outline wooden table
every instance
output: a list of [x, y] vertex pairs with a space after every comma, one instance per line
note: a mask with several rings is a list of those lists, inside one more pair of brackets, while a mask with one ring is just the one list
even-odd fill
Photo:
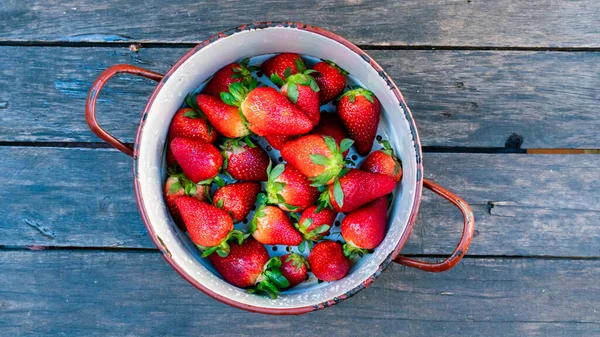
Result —
[[[600, 155], [593, 154], [600, 146], [600, 2], [596, 0], [566, 1], [457, 0], [453, 1], [270, 1], [263, 5], [252, 2], [224, 1], [212, 6], [208, 1], [188, 0], [176, 4], [162, 0], [76, 1], [0, 0], [0, 268], [0, 336], [172, 336], [285, 334], [291, 336], [323, 335], [466, 336], [596, 336], [600, 335]], [[138, 214], [132, 189], [131, 159], [101, 142], [86, 127], [83, 112], [85, 97], [93, 79], [111, 64], [129, 63], [160, 72], [166, 71], [186, 50], [209, 35], [242, 23], [269, 19], [302, 21], [334, 31], [365, 49], [387, 70], [404, 93], [416, 119], [424, 147], [425, 175], [463, 196], [473, 207], [477, 222], [476, 236], [466, 258], [450, 273], [430, 274], [394, 265], [368, 289], [336, 307], [298, 317], [275, 317], [249, 313], [223, 305], [197, 291], [168, 266], [149, 238]], [[426, 191], [417, 224], [404, 253], [424, 258], [438, 259], [451, 251], [461, 233], [460, 216], [453, 207]], [[147, 80], [125, 76], [110, 82], [98, 104], [101, 125], [131, 143], [145, 101], [155, 84]], [[130, 51], [130, 45], [141, 43], [139, 51]]]

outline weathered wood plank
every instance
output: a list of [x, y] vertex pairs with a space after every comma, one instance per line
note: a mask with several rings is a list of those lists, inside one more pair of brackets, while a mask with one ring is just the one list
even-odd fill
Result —
[[600, 260], [504, 259], [464, 259], [457, 268], [443, 274], [430, 274], [394, 265], [370, 287], [345, 302], [322, 311], [294, 317], [284, 317], [253, 314], [226, 306], [202, 294], [177, 275], [157, 253], [81, 251], [52, 251], [36, 252], [0, 250], [0, 264], [4, 267], [0, 277], [0, 328], [8, 336], [75, 335], [97, 336], [116, 335], [141, 336], [151, 335], [170, 336], [230, 336], [232, 331], [241, 336], [284, 333], [290, 336], [305, 336], [307, 329], [319, 335], [344, 336], [350, 334], [364, 336], [473, 336], [477, 335], [494, 336], [521, 335], [546, 336], [592, 336], [600, 334]]
[[[473, 255], [545, 255], [568, 256], [600, 256], [600, 234], [597, 230], [600, 202], [597, 192], [600, 188], [600, 182], [593, 177], [600, 163], [600, 156], [588, 155], [566, 156], [550, 155], [499, 155], [426, 153], [425, 158], [426, 176], [453, 190], [473, 205], [477, 222], [477, 236], [469, 252]], [[130, 158], [114, 150], [68, 148], [0, 147], [0, 180], [4, 182], [0, 194], [0, 214], [4, 214], [0, 224], [0, 245], [20, 246], [145, 247], [154, 248], [139, 218], [132, 191]], [[461, 219], [457, 210], [430, 192], [425, 192], [418, 222], [403, 253], [414, 254], [448, 254], [459, 239], [461, 229]], [[25, 222], [32, 221], [54, 232], [55, 238], [50, 238]]]
[[[600, 120], [597, 116], [597, 108], [600, 101], [600, 79], [596, 74], [600, 73], [600, 53], [439, 51], [371, 51], [372, 56], [383, 65], [403, 91], [419, 127], [422, 141], [425, 146], [503, 147], [508, 137], [514, 133], [523, 136], [523, 148], [600, 148]], [[0, 54], [4, 55], [0, 79], [0, 141], [99, 141], [86, 127], [83, 110], [88, 90], [96, 76], [110, 65], [121, 63], [130, 63], [161, 72], [165, 71], [187, 50], [182, 48], [142, 48], [138, 54], [123, 48], [4, 47], [0, 47]], [[124, 76], [111, 81], [100, 96], [98, 110], [99, 122], [108, 130], [126, 141], [132, 141], [141, 111], [154, 85], [152, 81], [129, 76]]]
[[138, 41], [198, 42], [220, 31], [255, 21], [287, 21], [291, 19], [332, 30], [358, 44], [381, 45], [485, 46], [557, 47], [600, 47], [600, 34], [597, 23], [600, 4], [593, 0], [567, 1], [548, 0], [541, 2], [519, 1], [448, 0], [431, 2], [413, 0], [400, 2], [389, 0], [379, 1], [347, 0], [327, 1], [267, 1], [260, 4], [253, 2], [224, 1], [218, 2], [185, 0], [174, 3], [157, 0], [144, 1], [143, 5], [132, 0], [107, 3], [85, 0], [72, 2], [29, 0], [8, 0], [0, 9], [0, 41], [95, 41], [108, 42], [133, 40]]

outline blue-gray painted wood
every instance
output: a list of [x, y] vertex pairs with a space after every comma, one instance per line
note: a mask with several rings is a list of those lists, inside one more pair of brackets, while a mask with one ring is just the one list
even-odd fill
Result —
[[[597, 117], [597, 108], [600, 101], [600, 79], [596, 74], [600, 73], [600, 53], [461, 51], [369, 51], [371, 55], [385, 68], [403, 91], [417, 123], [423, 146], [503, 147], [513, 132], [523, 137], [523, 148], [600, 148], [600, 121]], [[3, 74], [0, 78], [0, 112], [0, 141], [73, 141], [77, 142], [100, 141], [88, 130], [83, 114], [87, 93], [94, 79], [106, 68], [116, 63], [127, 63], [164, 73], [188, 48], [142, 48], [137, 54], [124, 48], [5, 47], [0, 47], [0, 54], [5, 55]], [[155, 84], [151, 81], [131, 76], [121, 76], [109, 82], [100, 95], [98, 106], [98, 119], [105, 129], [128, 142], [132, 141], [144, 106]]]
[[[510, 155], [425, 153], [424, 158], [425, 176], [451, 189], [471, 203], [475, 211], [477, 234], [469, 253], [473, 255], [517, 255], [600, 256], [600, 234], [597, 230], [597, 218], [600, 211], [600, 200], [597, 196], [600, 184], [595, 175], [600, 164], [600, 155]], [[131, 173], [131, 159], [115, 150], [101, 149], [19, 147], [0, 147], [0, 180], [4, 182], [0, 194], [0, 212], [3, 216], [0, 222], [0, 245], [15, 246], [41, 246], [154, 248], [139, 217], [134, 198]], [[462, 230], [460, 213], [452, 206], [430, 192], [425, 191], [417, 224], [403, 253], [418, 254], [449, 254], [458, 241]], [[53, 239], [27, 223], [34, 222], [55, 234]]]
[[404, 1], [383, 0], [377, 1], [352, 0], [320, 1], [274, 1], [256, 2], [189, 0], [170, 2], [158, 0], [138, 1], [130, 0], [107, 3], [85, 0], [67, 2], [36, 0], [4, 0], [0, 9], [0, 41], [96, 42], [146, 41], [169, 42], [199, 42], [220, 31], [255, 21], [298, 21], [326, 28], [356, 43], [383, 46], [394, 45], [562, 47], [600, 47], [600, 38], [596, 23], [600, 5], [596, 0], [534, 2], [503, 0], [494, 1], [472, 0], [420, 1], [416, 0]]
[[446, 273], [432, 274], [393, 265], [370, 287], [344, 302], [331, 308], [301, 316], [282, 317], [253, 314], [221, 304], [196, 290], [171, 269], [158, 252], [34, 251], [0, 251], [0, 328], [5, 336], [229, 336], [285, 335], [290, 336], [322, 335], [333, 336], [357, 335], [362, 336], [525, 336], [597, 336], [600, 332], [600, 260], [538, 259], [465, 259], [454, 269]]

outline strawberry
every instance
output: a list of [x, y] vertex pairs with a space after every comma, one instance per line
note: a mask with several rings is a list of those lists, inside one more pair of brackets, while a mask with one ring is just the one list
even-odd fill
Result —
[[178, 209], [179, 209], [188, 232], [193, 243], [197, 245], [200, 249], [204, 251], [202, 255], [204, 257], [209, 255], [216, 251], [220, 256], [227, 256], [230, 250], [227, 240], [234, 239], [241, 243], [245, 236], [241, 231], [233, 229], [233, 222], [230, 216], [227, 212], [209, 204], [187, 196], [181, 196], [175, 200]]
[[403, 172], [402, 167], [402, 163], [394, 155], [393, 149], [387, 140], [384, 140], [380, 142], [384, 148], [380, 150], [372, 152], [364, 161], [361, 165], [361, 169], [368, 172], [382, 174], [389, 176], [397, 183], [401, 180]]
[[385, 236], [386, 230], [386, 217], [388, 202], [387, 198], [384, 196], [350, 213], [342, 220], [341, 231], [342, 236], [346, 242], [344, 245], [344, 253], [347, 257], [352, 258], [365, 255], [375, 248], [381, 243]]
[[350, 148], [353, 142], [348, 138], [342, 141], [339, 147], [336, 143], [335, 139], [329, 136], [317, 135], [305, 135], [295, 140], [289, 141], [284, 144], [281, 150], [281, 156], [292, 166], [297, 169], [313, 181], [313, 186], [320, 186], [332, 183], [345, 165], [344, 157], [342, 153]]
[[255, 239], [263, 244], [272, 245], [282, 245], [297, 246], [303, 241], [302, 236], [299, 232], [295, 230], [293, 224], [284, 211], [277, 207], [263, 204], [256, 212], [250, 226], [250, 232]]
[[380, 103], [373, 93], [362, 88], [346, 91], [339, 99], [337, 106], [337, 112], [343, 123], [347, 129], [351, 138], [355, 141], [355, 146], [358, 153], [364, 156], [370, 152], [376, 135], [380, 117]]
[[202, 92], [205, 94], [219, 97], [221, 92], [228, 92], [229, 85], [236, 82], [240, 82], [248, 84], [252, 81], [252, 72], [259, 70], [259, 67], [255, 66], [248, 66], [249, 60], [247, 57], [238, 63], [233, 63], [226, 66], [217, 71], [213, 76], [211, 80], [207, 83]]
[[196, 98], [197, 105], [204, 113], [207, 118], [217, 131], [227, 138], [238, 138], [246, 136], [250, 134], [250, 132], [239, 112], [239, 108], [225, 104], [220, 98], [203, 94], [199, 94]]
[[226, 173], [237, 180], [248, 181], [267, 181], [267, 175], [266, 171], [269, 164], [270, 160], [266, 152], [259, 146], [254, 144], [250, 139], [246, 138], [246, 142], [237, 140], [228, 140], [221, 146], [224, 163], [223, 167]]
[[306, 70], [305, 72], [291, 75], [287, 78], [285, 84], [281, 87], [280, 92], [289, 98], [289, 100], [293, 103], [312, 121], [313, 125], [318, 125], [320, 117], [319, 87], [315, 79], [310, 74], [316, 71], [313, 70]]
[[226, 104], [240, 107], [240, 110], [247, 122], [248, 128], [254, 133], [260, 136], [273, 135], [295, 135], [307, 133], [313, 128], [312, 121], [285, 96], [272, 87], [260, 87], [254, 88], [255, 83], [248, 87], [244, 87], [239, 83], [233, 83], [229, 89], [229, 93], [222, 93], [221, 98]]
[[350, 268], [351, 261], [344, 255], [342, 246], [338, 243], [333, 241], [323, 241], [316, 244], [309, 254], [308, 261], [312, 271], [316, 278], [320, 280], [329, 282], [341, 279], [346, 276]]
[[340, 178], [324, 192], [321, 195], [320, 199], [321, 203], [319, 208], [328, 207], [340, 212], [350, 212], [380, 197], [390, 193], [394, 190], [396, 184], [393, 179], [385, 175], [377, 174], [355, 169], [348, 169], [347, 173], [343, 172]]
[[230, 252], [227, 257], [223, 257], [213, 254], [208, 257], [215, 268], [224, 279], [231, 284], [238, 287], [244, 288], [253, 287], [247, 290], [252, 293], [264, 292], [275, 299], [279, 293], [279, 289], [283, 289], [289, 287], [290, 283], [282, 274], [281, 267], [282, 263], [279, 257], [270, 258], [267, 250], [262, 244], [251, 238], [239, 243], [235, 243], [231, 245]]
[[[335, 139], [336, 142], [340, 147], [342, 140], [349, 138], [347, 133], [339, 118], [336, 114], [332, 113], [323, 113], [320, 118], [320, 123], [309, 133], [330, 136]], [[342, 153], [344, 157], [348, 154], [348, 149]]]
[[332, 226], [338, 213], [330, 209], [322, 209], [317, 214], [317, 206], [311, 206], [304, 211], [295, 226], [303, 235], [305, 240], [312, 241], [318, 241], [329, 234], [329, 231]]
[[170, 145], [175, 158], [187, 177], [195, 183], [207, 182], [216, 177], [220, 170], [223, 163], [223, 159], [220, 152], [211, 144], [201, 141], [184, 138], [174, 138]]
[[280, 258], [282, 262], [281, 271], [283, 276], [288, 280], [289, 284], [289, 288], [295, 287], [303, 282], [307, 279], [308, 275], [308, 269], [305, 261], [303, 257], [297, 254], [293, 253], [288, 253]]
[[213, 129], [204, 116], [198, 111], [191, 108], [183, 108], [178, 110], [171, 122], [169, 129], [169, 139], [180, 138], [186, 138], [200, 140], [209, 143], [214, 143], [219, 134]]
[[309, 179], [293, 167], [289, 165], [279, 164], [271, 169], [271, 164], [267, 167], [268, 181], [266, 186], [267, 196], [267, 202], [270, 204], [276, 204], [282, 209], [288, 211], [300, 211], [314, 204], [319, 196], [319, 190], [311, 185]]
[[281, 87], [284, 83], [286, 78], [291, 75], [304, 72], [306, 68], [304, 61], [298, 54], [290, 53], [283, 53], [274, 56], [266, 61], [261, 65], [261, 69], [264, 74], [271, 79], [271, 81]]
[[215, 193], [213, 197], [213, 204], [231, 214], [234, 223], [242, 221], [251, 211], [261, 187], [259, 183], [253, 182], [239, 182], [220, 187]]
[[319, 96], [320, 106], [333, 100], [343, 92], [346, 85], [346, 76], [348, 72], [344, 70], [331, 61], [325, 60], [314, 65], [313, 69], [317, 72], [312, 74], [315, 78], [320, 89]]
[[271, 145], [271, 147], [278, 150], [282, 148], [283, 144], [284, 144], [289, 141], [297, 138], [297, 136], [274, 135], [273, 135], [268, 135], [264, 137], [267, 142]]
[[174, 221], [181, 230], [186, 230], [183, 220], [175, 201], [178, 197], [186, 195], [193, 197], [201, 201], [207, 200], [207, 196], [209, 189], [209, 185], [197, 185], [192, 182], [182, 173], [175, 173], [175, 171], [171, 169], [169, 173], [170, 175], [167, 179], [164, 188], [164, 193], [166, 202]]
[[177, 164], [174, 156], [172, 151], [170, 147], [170, 142], [168, 147], [167, 145], [166, 154], [166, 159], [167, 167], [170, 168], [174, 168], [176, 165]]

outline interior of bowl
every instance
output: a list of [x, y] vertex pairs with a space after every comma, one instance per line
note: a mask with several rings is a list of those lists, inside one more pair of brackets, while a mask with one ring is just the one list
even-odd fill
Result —
[[[416, 209], [420, 190], [418, 186], [417, 162], [420, 155], [416, 132], [396, 96], [383, 75], [370, 65], [368, 58], [353, 51], [343, 44], [328, 37], [298, 28], [288, 27], [271, 27], [267, 28], [242, 30], [196, 49], [194, 53], [180, 63], [167, 79], [162, 82], [147, 108], [145, 122], [139, 131], [137, 141], [138, 149], [135, 170], [138, 199], [151, 233], [169, 255], [170, 261], [192, 284], [204, 286], [218, 296], [256, 308], [285, 309], [305, 307], [317, 307], [323, 303], [352, 294], [390, 262], [390, 257], [407, 227], [412, 212]], [[215, 272], [208, 260], [200, 258], [200, 253], [185, 234], [177, 229], [164, 202], [162, 188], [166, 175], [164, 151], [169, 124], [174, 114], [181, 106], [184, 98], [189, 92], [196, 91], [215, 71], [228, 64], [244, 58], [283, 52], [299, 53], [310, 58], [331, 60], [351, 73], [352, 80], [371, 90], [379, 99], [383, 109], [378, 134], [390, 142], [403, 163], [404, 174], [402, 184], [398, 185], [388, 217], [388, 231], [384, 240], [375, 251], [355, 263], [347, 277], [335, 282], [308, 282], [299, 287], [282, 293], [277, 299], [251, 294], [226, 282]], [[269, 249], [272, 255], [281, 255], [286, 251]], [[268, 153], [276, 158], [277, 153]]]

